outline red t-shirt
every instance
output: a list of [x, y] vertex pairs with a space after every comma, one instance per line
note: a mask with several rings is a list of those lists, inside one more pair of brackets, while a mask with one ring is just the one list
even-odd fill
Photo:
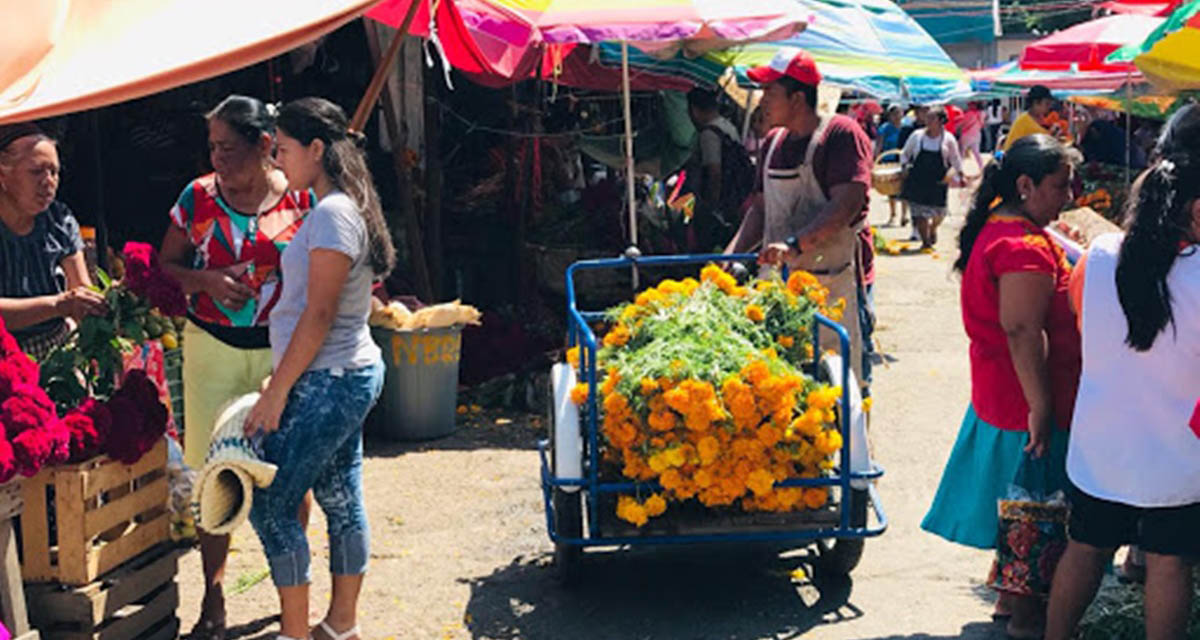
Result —
[[1081, 369], [1081, 349], [1079, 332], [1068, 301], [1068, 290], [1071, 268], [1063, 252], [1044, 231], [1022, 216], [994, 215], [983, 228], [975, 243], [961, 282], [961, 302], [964, 327], [969, 338], [972, 385], [972, 403], [979, 418], [995, 427], [1006, 430], [1026, 430], [1028, 426], [1028, 407], [1010, 355], [1007, 338], [999, 319], [999, 279], [1004, 273], [1039, 272], [1053, 275], [1056, 288], [1047, 315], [1045, 328], [1048, 338], [1048, 357], [1056, 423], [1061, 430], [1069, 428]]
[[[826, 198], [830, 198], [831, 187], [848, 183], [860, 183], [870, 189], [873, 160], [873, 147], [870, 140], [857, 122], [844, 115], [834, 115], [828, 123], [823, 139], [819, 141], [813, 157], [813, 170]], [[790, 169], [803, 165], [812, 135], [801, 136], [788, 132], [786, 138], [780, 142], [771, 161], [771, 169]], [[788, 130], [779, 128], [770, 132], [762, 143], [755, 192], [762, 192], [765, 159], [775, 138]], [[870, 202], [864, 202], [863, 216], [855, 220], [855, 225], [866, 217]]]

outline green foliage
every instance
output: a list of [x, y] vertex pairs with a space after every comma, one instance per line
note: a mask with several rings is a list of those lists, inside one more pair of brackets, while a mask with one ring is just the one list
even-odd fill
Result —
[[66, 412], [90, 396], [103, 401], [111, 397], [123, 367], [124, 354], [148, 340], [158, 338], [171, 329], [170, 321], [151, 309], [149, 303], [135, 295], [119, 283], [114, 284], [107, 274], [100, 272], [97, 277], [101, 285], [96, 289], [103, 294], [108, 307], [107, 315], [85, 317], [64, 345], [54, 350], [40, 363], [41, 373], [40, 384], [62, 412]]

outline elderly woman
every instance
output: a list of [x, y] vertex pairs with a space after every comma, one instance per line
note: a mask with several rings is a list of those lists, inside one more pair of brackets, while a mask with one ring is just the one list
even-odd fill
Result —
[[0, 314], [24, 351], [38, 360], [67, 339], [73, 319], [104, 312], [104, 298], [93, 290], [82, 250], [83, 244], [78, 224], [68, 207], [55, 199], [59, 182], [60, 163], [55, 143], [32, 123], [0, 126], [0, 280]]
[[[208, 114], [208, 143], [213, 172], [189, 183], [170, 212], [171, 222], [163, 240], [161, 254], [165, 270], [179, 280], [188, 296], [188, 324], [183, 332], [185, 429], [184, 462], [198, 469], [205, 461], [218, 411], [227, 401], [260, 388], [272, 367], [267, 325], [269, 314], [281, 295], [280, 257], [312, 205], [310, 192], [288, 190], [286, 179], [272, 161], [274, 118], [270, 109], [256, 98], [229, 96]], [[211, 536], [201, 532], [200, 539], [206, 585], [201, 618], [192, 636], [206, 640], [222, 640], [225, 634], [225, 611], [221, 581], [229, 544], [229, 536]]]
[[[935, 498], [921, 528], [954, 542], [982, 549], [994, 549], [998, 526], [997, 500], [1004, 495], [1026, 456], [1044, 458], [1049, 491], [1066, 488], [1065, 463], [1067, 440], [1081, 367], [1080, 337], [1067, 294], [1070, 269], [1064, 254], [1044, 230], [1070, 200], [1075, 153], [1047, 135], [1033, 135], [1016, 142], [1000, 163], [990, 163], [959, 238], [960, 254], [953, 267], [961, 274], [961, 302], [964, 327], [970, 340], [972, 398]], [[1010, 617], [1007, 632], [1014, 638], [1039, 638], [1045, 610], [1038, 595], [1001, 594], [995, 616]]]

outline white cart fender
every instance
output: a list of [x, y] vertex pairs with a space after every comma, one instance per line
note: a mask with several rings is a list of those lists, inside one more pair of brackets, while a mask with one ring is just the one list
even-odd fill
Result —
[[[570, 399], [570, 392], [577, 382], [575, 367], [565, 363], [556, 363], [551, 370], [553, 425], [554, 431], [554, 473], [556, 478], [581, 478], [583, 450], [580, 423], [580, 410]], [[562, 491], [575, 492], [581, 487], [573, 486], [562, 486]]]
[[[835, 355], [826, 355], [821, 360], [820, 367], [827, 374], [831, 384], [849, 390], [850, 400], [849, 414], [850, 420], [850, 444], [851, 472], [866, 473], [871, 471], [872, 467], [867, 439], [867, 417], [863, 409], [863, 401], [861, 391], [853, 370], [849, 368], [847, 381], [842, 379], [842, 357]], [[870, 481], [865, 479], [852, 480], [852, 486], [856, 489], [867, 489]]]

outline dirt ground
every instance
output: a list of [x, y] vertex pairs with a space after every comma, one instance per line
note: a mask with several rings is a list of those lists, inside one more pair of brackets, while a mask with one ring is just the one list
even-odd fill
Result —
[[[957, 283], [949, 272], [962, 211], [954, 211], [941, 233], [938, 255], [880, 256], [875, 294], [879, 320], [877, 338], [887, 361], [876, 369], [872, 434], [877, 459], [888, 471], [878, 487], [891, 525], [884, 535], [867, 543], [864, 560], [848, 581], [813, 573], [805, 549], [779, 554], [744, 545], [617, 551], [589, 554], [587, 582], [573, 591], [564, 590], [553, 580], [535, 445], [544, 428], [539, 419], [526, 416], [468, 415], [451, 438], [419, 444], [368, 443], [365, 480], [372, 530], [372, 563], [360, 606], [364, 638], [461, 639], [724, 639], [797, 638], [982, 639], [1004, 637], [990, 619], [990, 594], [983, 584], [991, 554], [955, 546], [918, 529], [933, 494], [969, 397], [967, 346], [959, 318]], [[231, 638], [273, 639], [277, 601], [256, 536], [248, 525], [236, 534], [227, 580]], [[185, 557], [179, 577], [185, 631], [198, 617], [202, 583], [198, 553]], [[308, 535], [317, 554], [312, 602], [315, 617], [327, 605], [327, 542], [318, 510]], [[881, 226], [887, 219], [887, 206], [877, 197], [871, 221]], [[806, 566], [812, 578], [793, 583], [791, 571]], [[907, 229], [883, 228], [889, 238], [907, 237]]]

